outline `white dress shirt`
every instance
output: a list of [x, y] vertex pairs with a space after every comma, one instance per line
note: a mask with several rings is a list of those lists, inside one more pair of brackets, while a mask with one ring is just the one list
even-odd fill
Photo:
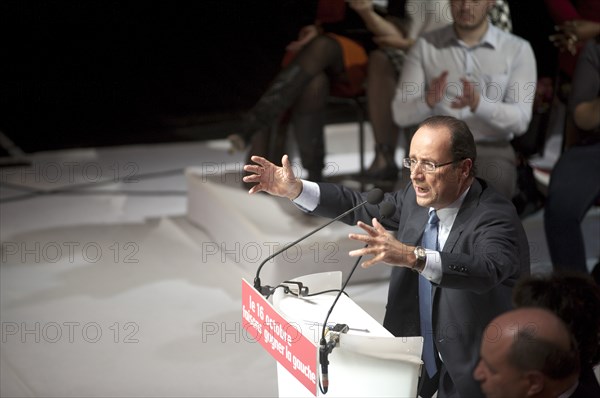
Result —
[[[537, 77], [535, 56], [529, 43], [520, 37], [502, 31], [489, 23], [488, 31], [477, 45], [470, 47], [456, 36], [453, 24], [422, 35], [408, 53], [392, 105], [394, 120], [399, 126], [410, 126], [418, 123], [432, 115], [450, 115], [465, 121], [473, 134], [476, 142], [507, 142], [526, 131], [531, 120]], [[463, 85], [460, 79], [464, 77], [473, 83], [480, 94], [480, 102], [473, 113], [469, 107], [458, 109], [451, 108], [451, 103], [457, 95], [462, 93]], [[430, 82], [441, 75], [443, 71], [448, 71], [447, 84], [442, 101], [431, 108], [426, 104], [426, 94]]]
[[[436, 210], [437, 215], [439, 219], [438, 228], [438, 246], [442, 252], [459, 210], [470, 188], [468, 188], [457, 200], [447, 207]], [[443, 275], [441, 259], [438, 251], [426, 249], [427, 257], [425, 267], [421, 273], [424, 277], [432, 282], [439, 284], [441, 281]], [[431, 211], [432, 207], [428, 210]]]

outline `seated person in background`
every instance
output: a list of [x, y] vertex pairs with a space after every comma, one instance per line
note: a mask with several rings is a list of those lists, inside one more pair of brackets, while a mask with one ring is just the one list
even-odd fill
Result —
[[494, 0], [476, 2], [465, 0], [451, 0], [452, 25], [422, 35], [407, 54], [402, 73], [392, 105], [394, 119], [399, 126], [409, 126], [430, 115], [450, 115], [465, 121], [474, 134], [478, 155], [478, 176], [485, 179], [508, 199], [512, 199], [516, 190], [516, 156], [510, 142], [513, 137], [525, 133], [530, 121], [537, 77], [535, 56], [528, 42], [514, 35], [502, 31], [489, 23], [488, 12], [495, 4]]
[[[391, 107], [399, 77], [398, 73], [371, 56], [369, 69], [374, 72], [368, 76], [367, 90], [369, 114], [375, 141], [375, 158], [367, 172], [367, 176], [376, 180], [386, 180], [395, 181], [399, 171], [395, 161], [395, 154], [399, 136], [399, 129], [393, 120]], [[449, 13], [447, 1], [429, 2], [425, 1], [419, 2], [407, 2], [407, 12], [411, 20], [411, 38], [417, 38], [422, 34], [453, 23]], [[508, 32], [512, 31], [512, 24], [509, 5], [505, 0], [496, 0], [494, 5], [489, 10], [490, 21], [498, 28]], [[407, 51], [407, 48], [395, 44], [391, 36], [387, 42], [390, 46]], [[386, 43], [384, 40], [388, 38], [375, 38], [379, 45]], [[420, 19], [426, 22], [421, 25], [417, 24]], [[433, 21], [441, 21], [435, 25]]]
[[[588, 41], [579, 57], [573, 78], [569, 102], [569, 115], [573, 120], [578, 132], [578, 139], [575, 145], [567, 149], [559, 158], [552, 171], [544, 213], [544, 224], [546, 237], [551, 258], [554, 268], [588, 273], [587, 259], [584, 238], [581, 228], [581, 223], [589, 209], [600, 199], [600, 120], [600, 36]], [[600, 284], [600, 268], [597, 263], [595, 268], [592, 272], [596, 281]]]
[[[368, 76], [366, 83], [366, 87], [368, 114], [375, 139], [375, 158], [366, 173], [369, 178], [376, 180], [385, 180], [396, 181], [399, 171], [394, 159], [399, 131], [393, 119], [391, 105], [406, 53], [421, 34], [448, 25], [452, 23], [448, 9], [448, 0], [421, 1], [407, 0], [406, 5], [406, 16], [409, 23], [408, 42], [396, 35], [382, 35], [374, 37], [374, 42], [380, 47], [369, 54]], [[391, 51], [395, 52], [397, 57], [391, 57], [387, 54]], [[393, 137], [393, 140], [385, 141], [385, 137]], [[401, 62], [389, 62], [395, 59]]]
[[581, 273], [561, 273], [539, 276], [533, 276], [521, 279], [513, 291], [513, 302], [516, 307], [539, 307], [548, 309], [557, 315], [568, 327], [577, 344], [580, 355], [580, 377], [575, 396], [600, 397], [600, 386], [596, 377], [593, 372], [593, 367], [600, 363], [600, 287], [588, 275]]
[[472, 375], [480, 383], [486, 398], [500, 397], [521, 398], [531, 397], [544, 398], [577, 397], [571, 393], [576, 389], [579, 372], [579, 362], [578, 353], [568, 329], [560, 319], [550, 311], [542, 308], [519, 308], [505, 313], [492, 320], [486, 329], [481, 343], [480, 360]]
[[[331, 87], [337, 95], [350, 97], [363, 93], [364, 81], [371, 72], [367, 67], [369, 60], [367, 53], [376, 49], [379, 43], [382, 49], [373, 52], [373, 61], [369, 67], [377, 69], [386, 68], [392, 71], [392, 75], [398, 74], [402, 65], [404, 54], [398, 50], [406, 49], [414, 42], [408, 35], [409, 20], [406, 15], [405, 0], [388, 0], [386, 10], [374, 6], [372, 0], [320, 0], [313, 6], [317, 11], [317, 22], [301, 29], [298, 40], [288, 44], [285, 66], [251, 110], [245, 115], [241, 131], [228, 137], [234, 148], [242, 150], [252, 141], [250, 153], [268, 156], [269, 130], [289, 107], [293, 106], [291, 118], [303, 165], [308, 170], [310, 179], [321, 181], [324, 164], [324, 139], [323, 135], [324, 111]], [[373, 104], [383, 110], [388, 109], [393, 90], [386, 105], [380, 105], [384, 94], [369, 94], [374, 98]], [[386, 89], [386, 85], [373, 86], [371, 90]], [[386, 118], [385, 111], [371, 116]], [[387, 111], [387, 118], [391, 124], [391, 111]], [[422, 23], [420, 18], [415, 22]]]
[[[557, 98], [562, 106], [567, 103], [575, 68], [583, 46], [589, 40], [600, 34], [600, 1], [594, 0], [545, 0], [546, 7], [555, 25], [557, 32], [549, 37], [550, 41], [559, 49], [558, 57], [557, 86]], [[563, 148], [569, 148], [576, 139], [571, 123], [561, 119], [561, 124], [567, 127], [563, 135]]]
[[[472, 378], [484, 329], [491, 319], [511, 308], [512, 289], [518, 279], [530, 272], [529, 245], [521, 222], [513, 205], [484, 181], [475, 177], [476, 146], [468, 126], [462, 121], [450, 116], [434, 116], [423, 121], [413, 136], [408, 157], [404, 159], [403, 165], [410, 170], [411, 183], [401, 190], [385, 194], [384, 200], [395, 206], [396, 213], [379, 221], [381, 211], [377, 205], [366, 204], [340, 220], [345, 223], [359, 226], [367, 234], [350, 234], [350, 238], [363, 243], [363, 248], [351, 251], [350, 256], [373, 256], [361, 264], [366, 268], [382, 262], [392, 266], [386, 310], [383, 326], [395, 336], [424, 336], [423, 358], [425, 363], [418, 392], [422, 398], [430, 397], [437, 391], [437, 397], [482, 397], [478, 383]], [[244, 170], [252, 174], [244, 177], [244, 182], [255, 184], [248, 193], [262, 192], [288, 198], [305, 211], [320, 216], [332, 218], [364, 201], [367, 195], [336, 184], [305, 181], [295, 177], [289, 158], [285, 154], [280, 167], [261, 157], [254, 156], [250, 159], [256, 163], [244, 166]]]
[[559, 58], [559, 73], [565, 74], [569, 79], [572, 77], [580, 51], [586, 41], [600, 34], [600, 3], [596, 0], [544, 0], [545, 4], [556, 27], [557, 33], [550, 36], [550, 39], [560, 51]]

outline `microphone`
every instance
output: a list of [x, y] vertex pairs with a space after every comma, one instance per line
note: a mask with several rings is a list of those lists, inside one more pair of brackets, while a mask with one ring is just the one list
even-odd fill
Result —
[[[319, 355], [319, 359], [321, 367], [321, 380], [320, 389], [323, 394], [327, 393], [329, 384], [328, 373], [328, 364], [329, 366], [328, 356], [339, 341], [334, 339], [327, 342], [326, 337], [326, 326], [330, 315], [353, 274], [362, 258], [362, 256], [359, 256], [344, 283], [334, 300], [326, 316], [322, 329], [322, 335], [320, 340]], [[380, 215], [382, 219], [391, 217], [396, 212], [396, 206], [389, 202], [383, 202], [380, 207]], [[344, 324], [335, 326], [334, 329], [341, 326], [344, 328], [338, 331], [338, 339], [339, 337], [339, 333], [345, 333], [348, 329], [347, 325]]]
[[328, 373], [328, 367], [329, 363], [328, 359], [328, 355], [331, 351], [333, 347], [329, 345], [323, 336], [320, 341], [319, 354], [319, 361], [321, 368], [321, 377], [320, 388], [322, 393], [325, 394], [327, 393], [329, 384]]
[[[324, 337], [321, 337], [319, 351], [319, 362], [321, 366], [321, 370], [320, 389], [323, 394], [327, 393], [329, 384], [328, 373], [328, 364], [329, 366], [328, 356], [339, 343], [340, 334], [345, 333], [350, 329], [347, 324], [336, 324], [330, 331], [330, 339], [328, 343]], [[325, 324], [322, 329], [325, 330]], [[335, 333], [332, 338], [332, 333]]]
[[270, 295], [272, 291], [272, 287], [268, 286], [261, 286], [261, 283], [259, 275], [262, 268], [269, 260], [282, 253], [288, 249], [334, 222], [340, 219], [368, 203], [374, 205], [379, 204], [383, 199], [384, 194], [382, 190], [378, 188], [375, 188], [368, 193], [365, 201], [362, 202], [321, 226], [282, 248], [266, 258], [258, 267], [254, 281], [254, 288], [264, 296]]
[[396, 206], [390, 202], [385, 202], [381, 204], [380, 209], [380, 215], [382, 219], [385, 218], [389, 218], [394, 214], [396, 210]]

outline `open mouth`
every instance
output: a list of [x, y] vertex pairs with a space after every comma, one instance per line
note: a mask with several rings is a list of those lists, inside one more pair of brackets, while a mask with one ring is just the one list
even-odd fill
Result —
[[422, 195], [427, 194], [430, 190], [428, 187], [414, 186], [415, 190], [418, 195]]

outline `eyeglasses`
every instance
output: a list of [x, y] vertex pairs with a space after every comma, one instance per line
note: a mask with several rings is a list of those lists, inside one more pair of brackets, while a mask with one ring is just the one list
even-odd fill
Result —
[[403, 166], [413, 171], [419, 163], [421, 165], [424, 171], [429, 173], [434, 172], [437, 168], [457, 162], [455, 160], [443, 163], [439, 163], [437, 164], [430, 161], [418, 161], [415, 159], [407, 158], [403, 158]]

